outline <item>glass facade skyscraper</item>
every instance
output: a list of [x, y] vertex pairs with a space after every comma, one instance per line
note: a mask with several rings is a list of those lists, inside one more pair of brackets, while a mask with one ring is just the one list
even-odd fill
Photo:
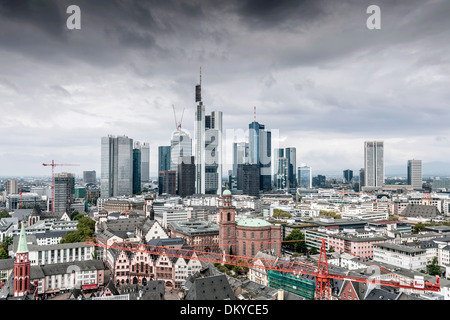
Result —
[[285, 157], [281, 157], [279, 158], [278, 159], [277, 172], [275, 184], [277, 190], [287, 190], [288, 186], [288, 159]]
[[271, 180], [272, 180], [271, 165], [271, 131], [265, 130], [265, 126], [255, 121], [249, 124], [249, 164], [258, 164], [260, 172], [260, 190], [266, 191], [271, 189], [272, 185]]
[[131, 195], [133, 190], [133, 139], [131, 139], [126, 136], [114, 136], [110, 135], [101, 139], [101, 198], [114, 197], [124, 195]]
[[196, 193], [203, 194], [222, 194], [222, 111], [211, 112], [211, 115], [205, 115], [205, 108], [202, 101], [201, 94], [201, 77], [200, 84], [196, 86], [195, 93], [195, 100], [197, 104], [196, 109], [194, 127], [194, 141], [195, 175]]
[[248, 162], [249, 150], [249, 143], [247, 142], [237, 142], [233, 143], [233, 164], [232, 175], [237, 178], [237, 168], [239, 164], [247, 163]]
[[299, 166], [297, 172], [298, 187], [303, 188], [312, 188], [312, 172], [311, 167], [307, 166]]
[[296, 148], [294, 147], [287, 147], [289, 148], [285, 148], [285, 156], [287, 160], [287, 179], [288, 183], [287, 188], [296, 188], [297, 184], [296, 171], [297, 164], [296, 163]]
[[169, 146], [159, 146], [158, 149], [158, 172], [161, 171], [168, 171], [170, 170], [171, 156], [171, 147]]
[[277, 181], [278, 171], [278, 163], [280, 162], [277, 160], [284, 157], [284, 148], [276, 148], [274, 149], [273, 168], [273, 178], [274, 184], [276, 189], [278, 189]]
[[142, 142], [136, 141], [134, 144], [134, 148], [140, 150], [140, 165], [141, 183], [150, 181], [150, 146], [148, 142]]
[[[168, 170], [174, 171], [178, 171], [178, 161], [179, 157], [186, 157], [192, 155], [192, 140], [188, 133], [181, 129], [179, 130], [175, 130], [172, 135], [170, 151], [170, 169]], [[165, 170], [160, 170], [163, 171]]]
[[141, 150], [134, 147], [133, 152], [133, 194], [138, 194], [141, 190]]

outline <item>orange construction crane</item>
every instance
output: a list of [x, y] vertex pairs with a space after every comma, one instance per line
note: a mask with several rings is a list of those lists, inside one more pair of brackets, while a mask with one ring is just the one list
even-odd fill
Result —
[[[309, 275], [315, 277], [315, 300], [327, 300], [331, 299], [331, 279], [364, 283], [415, 290], [440, 292], [440, 279], [437, 275], [435, 284], [427, 281], [421, 282], [414, 281], [409, 283], [391, 280], [384, 280], [359, 276], [354, 276], [331, 273], [329, 272], [326, 254], [326, 239], [314, 239], [321, 242], [320, 257], [317, 267], [312, 265], [298, 262], [266, 259], [257, 259], [263, 260], [267, 270], [272, 270], [287, 273], [293, 273], [299, 275]], [[125, 251], [142, 252], [153, 255], [164, 255], [168, 257], [194, 257], [200, 261], [204, 261], [214, 263], [234, 265], [244, 267], [253, 267], [253, 259], [248, 257], [233, 255], [228, 255], [224, 253], [205, 252], [191, 249], [180, 249], [161, 246], [148, 245], [142, 243], [120, 242], [112, 241], [110, 243], [106, 240], [95, 238], [89, 238], [83, 244], [88, 245]]]
[[46, 166], [51, 166], [52, 168], [52, 183], [51, 187], [52, 191], [52, 203], [51, 212], [54, 212], [55, 193], [55, 179], [54, 170], [55, 166], [79, 166], [79, 164], [56, 164], [53, 159], [52, 162], [53, 163], [48, 164], [44, 163], [41, 165]]

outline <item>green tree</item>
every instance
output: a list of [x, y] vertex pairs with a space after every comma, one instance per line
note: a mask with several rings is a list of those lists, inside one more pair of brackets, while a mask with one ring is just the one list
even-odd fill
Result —
[[426, 225], [424, 223], [420, 222], [416, 224], [415, 225], [413, 229], [413, 234], [416, 234], [423, 231], [425, 229]]
[[332, 211], [320, 210], [319, 213], [319, 215], [327, 216], [332, 217], [336, 219], [341, 219], [341, 215], [338, 214]]
[[3, 218], [9, 218], [12, 216], [7, 212], [9, 211], [3, 210], [1, 211], [0, 212], [0, 219]]
[[274, 209], [273, 211], [273, 215], [271, 215], [275, 218], [291, 218], [292, 215], [291, 214], [280, 209]]
[[305, 235], [299, 230], [301, 229], [294, 229], [284, 240], [283, 245], [287, 246], [294, 249], [296, 251], [306, 252], [306, 248]]
[[74, 220], [74, 217], [80, 214], [79, 213], [77, 210], [74, 210], [72, 213], [70, 218], [72, 219], [70, 220]]
[[1, 243], [0, 244], [0, 259], [5, 259], [9, 258], [8, 251], [8, 246], [12, 244], [13, 240], [13, 238], [11, 237], [5, 237]]
[[0, 247], [0, 259], [7, 259], [9, 258], [8, 251], [6, 250], [2, 247]]
[[79, 220], [85, 216], [82, 214], [78, 214], [76, 215], [71, 219], [74, 221]]
[[87, 238], [92, 237], [93, 234], [95, 230], [95, 221], [89, 218], [90, 217], [82, 216], [78, 221], [77, 230], [73, 231], [69, 231], [66, 235], [66, 236], [61, 239], [60, 243], [67, 243], [82, 242], [86, 241]]
[[441, 269], [440, 271], [440, 267], [438, 264], [438, 258], [436, 257], [434, 257], [431, 262], [430, 261], [427, 265], [427, 273], [434, 276], [436, 275], [440, 275]]

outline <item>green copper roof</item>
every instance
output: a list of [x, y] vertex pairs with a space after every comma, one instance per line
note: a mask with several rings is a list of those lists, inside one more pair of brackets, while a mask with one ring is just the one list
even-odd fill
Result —
[[24, 253], [28, 252], [27, 242], [25, 230], [24, 224], [22, 221], [21, 229], [17, 251], [16, 253]]
[[256, 218], [245, 218], [243, 219], [237, 220], [236, 223], [238, 226], [253, 227], [263, 227], [269, 226], [273, 225], [269, 222], [262, 219]]
[[231, 191], [227, 189], [223, 192], [223, 195], [231, 195]]

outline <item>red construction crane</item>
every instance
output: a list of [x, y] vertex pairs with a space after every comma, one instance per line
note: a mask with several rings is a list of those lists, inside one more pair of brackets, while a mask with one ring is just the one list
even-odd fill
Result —
[[[433, 284], [427, 281], [419, 283], [414, 282], [401, 284], [400, 281], [384, 280], [359, 276], [353, 276], [330, 273], [326, 256], [326, 239], [316, 239], [322, 241], [318, 265], [317, 267], [304, 263], [288, 261], [265, 259], [258, 259], [265, 263], [265, 270], [272, 270], [282, 272], [314, 276], [316, 281], [315, 300], [327, 300], [331, 299], [331, 289], [330, 280], [334, 279], [394, 287], [414, 290], [431, 291], [437, 292], [440, 291], [440, 278], [436, 275], [436, 283]], [[244, 267], [253, 267], [253, 259], [248, 257], [210, 252], [206, 252], [189, 249], [179, 249], [160, 246], [147, 245], [141, 243], [119, 242], [114, 241], [109, 244], [104, 240], [96, 238], [92, 238], [87, 240], [84, 244], [94, 246], [119, 250], [141, 252], [153, 255], [165, 255], [171, 257], [190, 257], [194, 256], [200, 261], [215, 263], [234, 265]]]
[[18, 208], [22, 209], [22, 196], [23, 190], [22, 186], [19, 193], [20, 195], [20, 207]]
[[52, 191], [52, 203], [51, 212], [54, 212], [55, 192], [55, 186], [54, 188], [55, 179], [54, 170], [55, 166], [79, 166], [79, 164], [56, 164], [53, 159], [52, 162], [53, 163], [48, 164], [44, 163], [41, 165], [46, 166], [51, 166], [52, 168], [52, 183], [51, 187]]

